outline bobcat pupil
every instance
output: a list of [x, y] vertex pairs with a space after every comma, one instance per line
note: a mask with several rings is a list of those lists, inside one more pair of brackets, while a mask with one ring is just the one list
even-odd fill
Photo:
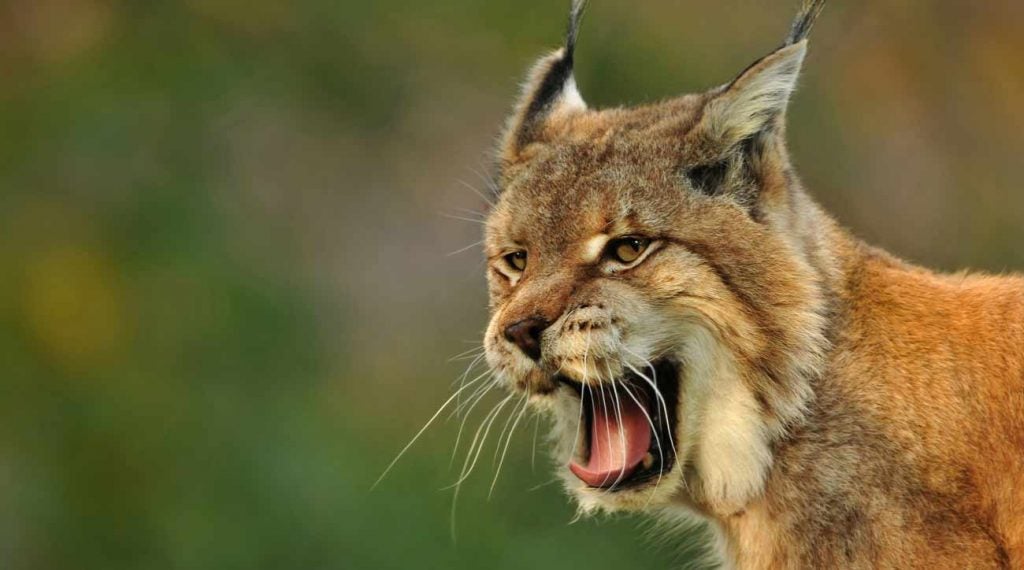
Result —
[[611, 250], [612, 256], [618, 261], [622, 263], [631, 263], [637, 260], [643, 253], [649, 245], [650, 240], [644, 238], [634, 237], [626, 237], [613, 242]]
[[527, 264], [527, 253], [524, 251], [517, 251], [505, 256], [505, 259], [509, 266], [518, 271], [524, 271]]

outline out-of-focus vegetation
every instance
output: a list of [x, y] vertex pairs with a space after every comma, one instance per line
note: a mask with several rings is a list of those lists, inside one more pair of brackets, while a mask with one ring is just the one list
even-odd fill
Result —
[[[449, 454], [458, 424], [441, 424], [425, 436], [373, 493], [371, 482], [444, 399], [464, 364], [447, 358], [473, 347], [486, 318], [479, 250], [445, 255], [479, 239], [480, 227], [444, 216], [484, 205], [461, 181], [482, 188], [489, 146], [531, 59], [558, 44], [567, 3], [535, 0], [418, 2], [227, 0], [136, 2], [105, 0], [13, 0], [0, 7], [0, 485], [0, 567], [9, 569], [112, 568], [649, 568], [685, 561], [687, 554], [646, 540], [640, 519], [577, 522], [541, 457], [531, 469], [532, 423], [521, 429], [490, 501], [491, 457], [461, 491], [454, 542], [449, 533]], [[966, 265], [996, 271], [1024, 268], [1024, 194], [1018, 160], [1024, 153], [1024, 6], [1018, 2], [870, 2], [830, 5], [814, 35], [806, 72], [789, 119], [794, 158], [814, 194], [862, 237], [916, 260], [948, 269]], [[640, 102], [718, 84], [779, 43], [796, 1], [593, 1], [577, 63], [584, 96], [600, 105]]]

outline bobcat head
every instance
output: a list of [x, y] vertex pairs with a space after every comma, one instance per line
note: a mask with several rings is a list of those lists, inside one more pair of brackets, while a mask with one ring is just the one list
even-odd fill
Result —
[[827, 290], [833, 270], [820, 248], [829, 223], [802, 190], [786, 154], [784, 117], [807, 49], [806, 37], [824, 1], [805, 2], [783, 46], [751, 65], [727, 85], [638, 108], [589, 109], [578, 91], [573, 75], [574, 49], [584, 2], [574, 2], [566, 45], [535, 64], [499, 147], [499, 200], [487, 218], [485, 239], [491, 315], [485, 338], [486, 358], [499, 381], [553, 418], [556, 459], [565, 482], [584, 510], [619, 510], [682, 504], [717, 513], [735, 512], [761, 491], [772, 460], [772, 444], [800, 420], [827, 349]]

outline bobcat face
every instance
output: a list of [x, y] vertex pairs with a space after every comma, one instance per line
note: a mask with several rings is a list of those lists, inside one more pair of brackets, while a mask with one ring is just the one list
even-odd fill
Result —
[[760, 491], [771, 460], [770, 443], [799, 418], [827, 342], [824, 337], [823, 274], [798, 227], [791, 227], [792, 212], [801, 207], [789, 190], [794, 183], [781, 137], [784, 109], [807, 45], [800, 36], [754, 65], [725, 87], [638, 109], [587, 110], [572, 77], [573, 49], [581, 6], [576, 3], [567, 46], [537, 64], [501, 147], [500, 198], [485, 224], [491, 316], [485, 337], [486, 356], [499, 381], [554, 418], [555, 455], [567, 487], [585, 509], [633, 509], [679, 502], [714, 511], [735, 511]]

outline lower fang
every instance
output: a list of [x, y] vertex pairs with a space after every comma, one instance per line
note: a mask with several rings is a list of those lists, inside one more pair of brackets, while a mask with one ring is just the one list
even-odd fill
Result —
[[652, 453], [648, 452], [642, 459], [642, 464], [644, 469], [650, 469], [654, 464], [654, 457]]

